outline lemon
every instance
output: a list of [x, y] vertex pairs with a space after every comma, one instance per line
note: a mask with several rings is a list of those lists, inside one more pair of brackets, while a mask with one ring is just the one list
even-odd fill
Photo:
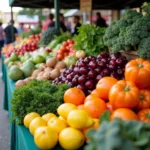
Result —
[[48, 121], [48, 127], [49, 127], [54, 130], [58, 133], [60, 133], [63, 129], [67, 127], [67, 124], [62, 120], [58, 118], [54, 118], [56, 117], [52, 118]]
[[48, 123], [49, 120], [54, 117], [58, 117], [54, 114], [52, 113], [49, 113], [45, 114], [41, 117]]
[[67, 120], [61, 116], [57, 117], [65, 122], [65, 124], [67, 124]]
[[60, 105], [57, 110], [58, 114], [64, 118], [67, 119], [68, 114], [73, 110], [77, 109], [77, 107], [73, 104], [69, 103], [65, 103], [61, 105]]
[[35, 112], [32, 112], [28, 114], [24, 117], [24, 124], [28, 129], [29, 127], [29, 126], [32, 120], [36, 118], [36, 117], [40, 117], [40, 115], [39, 114]]
[[62, 147], [66, 150], [76, 150], [82, 146], [84, 144], [85, 138], [82, 132], [74, 128], [70, 127], [69, 127], [65, 129], [60, 132], [59, 137], [59, 142]]
[[38, 118], [33, 119], [30, 124], [29, 129], [31, 134], [34, 135], [35, 130], [39, 127], [46, 126], [47, 125], [46, 121], [42, 118], [40, 117], [36, 117]]
[[55, 147], [57, 143], [58, 139], [58, 135], [56, 131], [53, 130], [48, 127], [40, 127], [36, 129], [34, 136], [34, 140], [37, 146], [41, 149], [51, 149]]
[[94, 125], [94, 121], [89, 115], [86, 111], [82, 110], [74, 110], [70, 112], [68, 116], [67, 121], [68, 125], [74, 128], [81, 129], [87, 128], [92, 126]]

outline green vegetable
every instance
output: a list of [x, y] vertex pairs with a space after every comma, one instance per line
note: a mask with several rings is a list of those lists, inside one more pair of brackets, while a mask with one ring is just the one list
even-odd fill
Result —
[[60, 35], [60, 31], [55, 28], [56, 27], [52, 27], [50, 28], [43, 33], [40, 40], [39, 45], [44, 47], [45, 46], [46, 46], [54, 39], [55, 35]]
[[56, 110], [58, 106], [62, 103], [63, 103], [63, 96], [65, 91], [69, 88], [68, 85], [63, 84], [58, 86], [50, 84], [49, 81], [43, 81], [33, 80], [33, 81], [22, 87], [15, 89], [15, 90], [13, 94], [13, 98], [11, 101], [12, 106], [11, 109], [13, 115], [11, 120], [12, 122], [17, 121], [18, 124], [22, 124], [24, 119], [25, 115], [31, 112], [36, 112], [42, 115], [49, 112], [54, 113], [56, 114]]
[[[145, 12], [147, 12], [147, 15], [143, 15], [135, 10], [127, 10], [122, 19], [118, 21], [112, 23], [108, 29], [107, 28], [104, 36], [105, 37], [103, 37], [105, 45], [112, 47], [113, 52], [117, 52], [121, 50], [128, 50], [126, 51], [133, 50], [138, 50], [138, 53], [140, 57], [146, 58], [150, 57], [150, 49], [147, 47], [150, 45], [150, 41], [146, 40], [146, 43], [145, 40], [146, 39], [150, 37], [150, 13], [148, 13], [149, 9], [150, 11], [150, 6], [149, 4], [147, 5], [143, 5], [143, 8]], [[145, 46], [143, 45], [146, 44]]]
[[80, 34], [74, 37], [75, 43], [74, 48], [77, 50], [84, 50], [87, 56], [91, 56], [95, 55], [95, 56], [99, 54], [100, 52], [108, 50], [106, 49], [108, 48], [104, 45], [103, 38], [103, 37], [105, 33], [105, 28], [95, 27], [97, 26], [93, 25], [89, 24], [90, 25], [83, 25], [78, 29], [79, 33]]
[[37, 28], [33, 30], [32, 28], [29, 32], [23, 32], [21, 35], [22, 38], [25, 39], [23, 38], [28, 38], [29, 36], [35, 34], [33, 35], [38, 34], [42, 33], [41, 32], [41, 29], [40, 28]]
[[[134, 121], [124, 121], [119, 119], [115, 119], [115, 120], [110, 122], [103, 118], [104, 121], [101, 124], [99, 129], [97, 130], [90, 130], [87, 134], [87, 136], [91, 139], [88, 144], [85, 148], [85, 150], [149, 150], [150, 148], [150, 124], [146, 124], [142, 122]], [[108, 117], [108, 114], [105, 114], [106, 117]]]
[[67, 41], [70, 37], [71, 39], [71, 35], [69, 33], [65, 33], [61, 35], [55, 37], [54, 40], [52, 40], [48, 46], [50, 48], [54, 49], [57, 45], [63, 43], [61, 42]]

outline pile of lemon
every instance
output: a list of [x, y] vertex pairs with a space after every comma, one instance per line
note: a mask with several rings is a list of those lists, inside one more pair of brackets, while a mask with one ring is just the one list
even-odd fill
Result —
[[57, 112], [60, 116], [58, 118], [55, 114], [49, 113], [48, 113], [40, 117], [40, 115], [34, 112], [27, 114], [24, 119], [24, 124], [28, 129], [29, 127], [30, 133], [34, 136], [34, 140], [37, 146], [41, 149], [51, 149], [55, 147], [58, 142], [59, 142], [60, 146], [66, 150], [75, 150], [81, 147], [84, 143], [86, 139], [86, 135], [85, 134], [89, 129], [94, 128], [98, 126], [98, 119], [95, 119], [91, 118], [87, 112], [83, 110], [79, 110], [74, 104], [66, 103], [61, 105], [57, 108]]

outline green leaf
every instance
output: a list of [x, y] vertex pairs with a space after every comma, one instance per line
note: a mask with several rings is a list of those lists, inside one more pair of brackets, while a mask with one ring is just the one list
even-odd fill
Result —
[[104, 121], [108, 121], [109, 123], [110, 119], [110, 111], [106, 110], [108, 111], [106, 111], [101, 115], [100, 116], [99, 122], [100, 124]]

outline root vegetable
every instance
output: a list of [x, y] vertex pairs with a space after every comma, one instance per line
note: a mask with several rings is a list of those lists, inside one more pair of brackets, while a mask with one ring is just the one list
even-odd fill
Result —
[[15, 85], [16, 88], [18, 88], [23, 86], [27, 83], [23, 80], [18, 80]]
[[32, 81], [33, 79], [29, 77], [29, 78], [24, 79], [24, 80], [26, 84]]
[[61, 61], [59, 63], [58, 61], [55, 67], [55, 68], [61, 70], [59, 69], [64, 69], [65, 67], [65, 63]]
[[50, 72], [54, 69], [52, 68], [48, 67], [43, 70], [46, 72], [48, 72], [46, 71]]
[[60, 71], [57, 69], [53, 69], [55, 70], [51, 71], [50, 77], [52, 80], [60, 76]]
[[57, 61], [57, 59], [53, 57], [54, 58], [50, 58], [46, 61], [46, 65], [49, 67], [54, 67], [56, 65]]
[[37, 80], [47, 80], [47, 78], [43, 76], [39, 76], [38, 75]]
[[46, 71], [45, 71], [43, 75], [43, 77], [48, 79], [49, 81], [50, 77], [50, 72]]
[[42, 63], [40, 66], [40, 68], [43, 72], [46, 67], [47, 67], [46, 64]]
[[44, 72], [45, 71], [43, 71], [39, 73], [37, 77], [39, 77], [43, 76]]
[[36, 78], [41, 71], [40, 69], [36, 69], [38, 70], [34, 70], [34, 72], [33, 72], [31, 77], [32, 77]]

